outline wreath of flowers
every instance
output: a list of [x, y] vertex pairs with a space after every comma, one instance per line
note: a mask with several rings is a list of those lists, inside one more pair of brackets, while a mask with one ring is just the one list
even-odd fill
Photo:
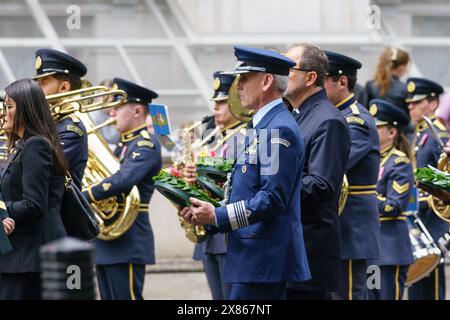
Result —
[[217, 157], [216, 152], [212, 151], [207, 155], [200, 155], [197, 160], [196, 165], [198, 168], [205, 167], [213, 167], [225, 173], [231, 172], [234, 163], [234, 159], [225, 159], [221, 157]]
[[184, 192], [190, 196], [188, 197], [193, 197], [210, 203], [217, 207], [221, 205], [218, 202], [210, 197], [207, 193], [193, 185], [188, 184], [188, 183], [181, 179], [181, 174], [176, 168], [170, 167], [169, 168], [165, 168], [161, 170], [157, 175], [153, 177], [153, 181], [163, 186], [166, 184], [171, 186]]

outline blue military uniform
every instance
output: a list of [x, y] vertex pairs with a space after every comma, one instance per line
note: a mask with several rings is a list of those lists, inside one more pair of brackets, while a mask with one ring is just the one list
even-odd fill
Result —
[[[140, 213], [129, 230], [116, 239], [108, 241], [98, 239], [94, 241], [96, 256], [95, 260], [100, 294], [102, 299], [142, 299], [142, 294], [145, 275], [145, 264], [155, 264], [154, 243], [153, 234], [148, 215], [148, 205], [154, 190], [154, 183], [152, 179], [160, 170], [162, 166], [161, 150], [160, 145], [155, 138], [150, 136], [144, 122], [142, 125], [122, 134], [121, 139], [122, 143], [118, 150], [119, 158], [121, 165], [119, 170], [110, 177], [91, 187], [83, 193], [92, 202], [115, 196], [120, 197], [129, 193], [134, 186], [138, 187], [140, 198]], [[129, 82], [125, 80], [116, 78], [114, 83], [128, 94], [127, 102], [141, 103], [145, 105], [158, 95], [152, 91]]]
[[[380, 255], [379, 259], [368, 262], [380, 266], [381, 274], [380, 288], [369, 290], [369, 298], [379, 300], [402, 300], [409, 265], [414, 262], [413, 251], [409, 235], [409, 230], [406, 212], [413, 187], [415, 183], [412, 165], [410, 160], [405, 153], [391, 145], [381, 152], [381, 159], [379, 177], [377, 185], [378, 201], [378, 209], [380, 216], [381, 226]], [[408, 117], [401, 109], [386, 101], [379, 99], [375, 99], [370, 102], [370, 112], [376, 119], [377, 126], [390, 125], [396, 127], [399, 132], [408, 125], [409, 121]]]
[[[75, 114], [72, 114], [57, 120], [56, 124], [57, 132], [63, 148], [63, 150], [69, 165], [69, 170], [72, 177], [77, 186], [81, 188], [82, 180], [88, 157], [88, 150], [87, 133], [84, 125]], [[87, 70], [85, 66], [78, 60], [62, 52], [51, 49], [40, 49], [35, 52], [36, 59], [35, 63], [36, 75], [33, 79], [37, 79], [49, 76], [53, 76], [59, 74], [63, 74], [79, 80], [86, 74]]]
[[[304, 281], [309, 279], [310, 275], [302, 233], [300, 205], [301, 176], [304, 158], [303, 143], [298, 126], [280, 97], [261, 108], [251, 120], [254, 130], [249, 130], [243, 148], [238, 154], [231, 176], [231, 188], [227, 205], [215, 209], [218, 230], [222, 233], [227, 233], [227, 251], [224, 274], [225, 281], [232, 283], [230, 299], [280, 299], [285, 297], [285, 285], [287, 281]], [[251, 72], [264, 72], [284, 75], [288, 75], [290, 67], [294, 66], [295, 62], [274, 51], [235, 46], [235, 55], [240, 61], [234, 72], [238, 73]]]
[[[423, 120], [416, 124], [416, 132], [412, 142], [413, 152], [415, 156], [415, 168], [427, 167], [429, 165], [436, 167], [441, 153], [438, 143], [432, 136], [431, 130], [426, 122]], [[441, 264], [427, 277], [417, 282], [408, 290], [409, 298], [413, 300], [431, 299], [432, 300], [441, 300], [445, 299], [445, 282], [444, 265]], [[419, 216], [422, 221], [436, 243], [443, 234], [449, 230], [450, 224], [438, 217], [428, 205], [427, 198], [428, 194], [424, 192], [419, 192]], [[438, 84], [430, 80], [421, 78], [409, 78], [407, 81], [408, 98], [405, 100], [409, 103], [426, 99], [437, 99], [444, 89]], [[439, 120], [432, 116], [433, 125], [444, 144], [448, 141], [449, 137], [448, 131], [445, 127]]]
[[[346, 174], [348, 182], [348, 198], [342, 213], [339, 218], [341, 230], [342, 243], [341, 248], [341, 266], [339, 274], [339, 281], [338, 294], [343, 299], [367, 299], [366, 275], [368, 259], [377, 259], [379, 255], [380, 227], [376, 194], [376, 187], [380, 162], [379, 139], [374, 120], [366, 108], [357, 102], [353, 93], [335, 106], [343, 113], [349, 128], [351, 141], [350, 154], [348, 160]], [[357, 69], [361, 68], [361, 63], [349, 57], [334, 52], [326, 51], [329, 61], [328, 76], [340, 75], [356, 76]]]

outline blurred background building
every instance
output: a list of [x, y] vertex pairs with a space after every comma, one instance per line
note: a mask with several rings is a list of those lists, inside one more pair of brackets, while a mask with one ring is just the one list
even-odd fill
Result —
[[[169, 105], [173, 129], [184, 122], [199, 119], [211, 111], [212, 73], [217, 70], [231, 69], [235, 64], [232, 45], [237, 44], [271, 47], [284, 51], [290, 45], [301, 42], [309, 42], [350, 55], [363, 62], [363, 68], [359, 73], [359, 83], [363, 85], [373, 77], [378, 56], [384, 46], [394, 45], [406, 48], [412, 54], [413, 62], [409, 74], [425, 76], [450, 87], [450, 0], [249, 0], [18, 0], [0, 0], [0, 91], [13, 80], [32, 76], [34, 72], [34, 52], [37, 48], [50, 47], [68, 52], [83, 61], [88, 67], [86, 79], [95, 84], [107, 78], [121, 77], [145, 85], [161, 94], [157, 102]], [[172, 206], [155, 191], [150, 213], [156, 239], [158, 258], [191, 258], [193, 245], [185, 239]]]

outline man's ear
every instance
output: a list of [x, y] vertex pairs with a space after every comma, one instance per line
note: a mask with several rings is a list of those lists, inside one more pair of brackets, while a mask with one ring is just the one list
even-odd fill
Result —
[[429, 103], [429, 107], [430, 111], [434, 113], [438, 107], [439, 104], [437, 99], [433, 99], [435, 100], [431, 100]]
[[143, 115], [144, 113], [144, 106], [140, 104], [135, 104], [134, 109], [134, 113], [135, 117], [139, 117]]
[[338, 80], [338, 82], [340, 86], [344, 86], [346, 90], [347, 86], [348, 80], [347, 76], [340, 76]]
[[71, 91], [71, 86], [69, 81], [65, 80], [61, 82], [59, 86], [59, 91], [62, 92], [66, 92]]
[[309, 71], [307, 77], [306, 82], [306, 86], [310, 86], [314, 84], [317, 78], [317, 73], [314, 71], [310, 72]]
[[265, 91], [271, 86], [274, 81], [274, 76], [271, 74], [265, 74], [263, 80], [263, 90]]

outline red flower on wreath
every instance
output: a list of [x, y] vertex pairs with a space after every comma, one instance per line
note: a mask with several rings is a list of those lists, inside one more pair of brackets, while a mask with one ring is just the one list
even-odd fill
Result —
[[180, 176], [181, 178], [181, 174], [176, 168], [172, 167], [167, 167], [165, 171], [171, 175], [171, 176], [179, 178]]

